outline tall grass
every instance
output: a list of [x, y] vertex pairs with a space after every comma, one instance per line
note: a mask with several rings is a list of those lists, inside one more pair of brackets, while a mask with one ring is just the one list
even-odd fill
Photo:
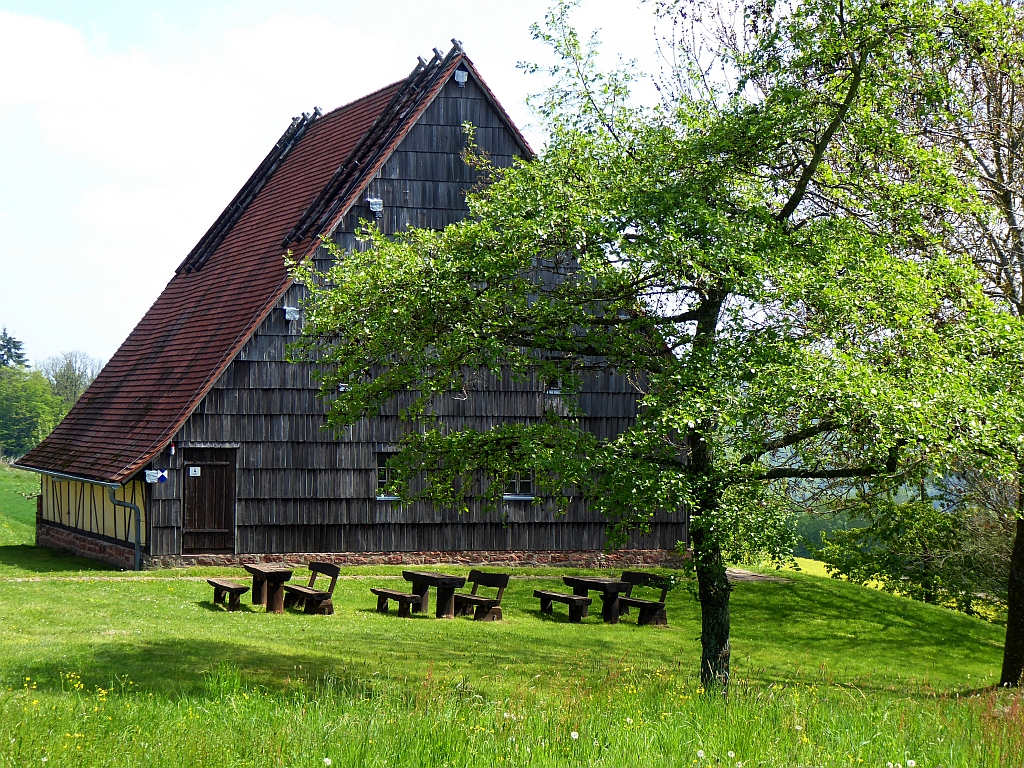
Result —
[[285, 692], [249, 685], [236, 667], [222, 665], [206, 676], [204, 693], [171, 698], [136, 691], [126, 677], [89, 692], [75, 673], [62, 675], [63, 692], [42, 692], [26, 679], [21, 689], [6, 691], [0, 704], [0, 766], [308, 766], [547, 766], [551, 765], [790, 766], [1020, 766], [1024, 748], [1024, 715], [1020, 698], [1008, 692], [990, 692], [970, 697], [886, 698], [843, 687], [735, 685], [727, 703], [702, 693], [693, 681], [657, 671], [610, 666], [604, 680], [595, 684], [566, 678], [559, 688], [528, 686], [499, 698], [485, 696], [461, 680], [439, 679], [430, 673], [415, 683], [364, 666], [313, 679], [297, 678]]

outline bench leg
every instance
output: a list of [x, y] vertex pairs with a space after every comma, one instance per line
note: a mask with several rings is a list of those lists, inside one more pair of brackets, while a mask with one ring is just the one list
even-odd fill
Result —
[[[573, 587], [573, 594], [577, 596], [587, 597], [589, 592], [588, 587]], [[588, 606], [585, 605], [581, 607], [581, 614], [584, 618], [588, 616]]]
[[501, 606], [489, 607], [482, 606], [477, 606], [474, 617], [474, 621], [497, 621], [502, 620], [503, 616]]
[[300, 602], [302, 598], [298, 595], [290, 592], [286, 592], [284, 599], [284, 607], [286, 608], [295, 606]]
[[548, 614], [552, 614], [553, 612], [551, 599], [542, 597], [540, 600], [540, 609], [541, 613]]
[[305, 601], [304, 613], [308, 614], [333, 615], [333, 603], [331, 599], [320, 601], [307, 598]]
[[240, 609], [241, 599], [241, 595], [237, 593], [230, 593], [228, 601], [228, 611], [236, 611]]
[[569, 605], [569, 621], [572, 623], [580, 623], [583, 617], [587, 615], [587, 605]]
[[216, 604], [223, 604], [224, 600], [225, 590], [214, 586], [214, 593], [213, 602]]
[[378, 596], [377, 605], [377, 612], [386, 614], [388, 611], [388, 597], [384, 596]]
[[638, 618], [638, 625], [668, 626], [666, 609], [649, 608], [641, 608]]
[[411, 617], [412, 608], [412, 604], [408, 602], [402, 601], [399, 604], [398, 616], [403, 617]]
[[464, 616], [469, 615], [470, 611], [470, 604], [456, 600], [454, 604], [454, 616]]

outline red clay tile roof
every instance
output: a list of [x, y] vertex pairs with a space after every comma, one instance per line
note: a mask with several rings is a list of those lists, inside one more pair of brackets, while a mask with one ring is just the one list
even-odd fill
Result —
[[[230, 207], [199, 244], [217, 241], [197, 270], [187, 271], [197, 247], [70, 413], [46, 439], [17, 463], [24, 468], [106, 482], [126, 482], [166, 445], [290, 284], [282, 257], [284, 241], [363, 139], [368, 134], [377, 143], [354, 182], [337, 191], [346, 194], [321, 212], [332, 214], [291, 245], [296, 255], [307, 256], [317, 249], [316, 233], [330, 232], [461, 62], [475, 72], [458, 47], [442, 60], [429, 62], [441, 77], [423, 78], [421, 66], [405, 81], [400, 81], [316, 119], [255, 191], [244, 199], [245, 187], [232, 204], [243, 203], [225, 226]], [[412, 107], [394, 110], [395, 95], [417, 77], [422, 88]]]

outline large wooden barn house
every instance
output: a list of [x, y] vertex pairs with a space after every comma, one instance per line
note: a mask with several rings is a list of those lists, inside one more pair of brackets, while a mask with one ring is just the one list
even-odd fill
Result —
[[[464, 122], [475, 124], [477, 144], [499, 165], [530, 157], [529, 147], [458, 44], [448, 53], [420, 63], [408, 77], [324, 115], [317, 110], [294, 120], [280, 140], [175, 273], [165, 289], [62, 423], [18, 464], [41, 474], [37, 542], [131, 567], [248, 560], [315, 553], [338, 562], [483, 561], [583, 562], [657, 560], [687, 535], [683, 516], [665, 515], [618, 555], [605, 556], [605, 522], [580, 499], [562, 516], [549, 503], [535, 504], [528, 476], [509, 489], [503, 510], [464, 515], [422, 504], [405, 507], [380, 493], [386, 461], [408, 425], [390, 411], [335, 433], [323, 430], [324, 408], [308, 367], [286, 362], [286, 346], [301, 330], [302, 287], [290, 281], [282, 255], [288, 250], [300, 258], [328, 258], [320, 245], [323, 235], [350, 249], [360, 220], [375, 217], [384, 231], [393, 234], [410, 226], [440, 228], [467, 215], [465, 196], [476, 176], [463, 159]], [[489, 380], [445, 405], [444, 419], [454, 428], [541, 417], [552, 396], [544, 387]], [[636, 414], [636, 393], [623, 376], [603, 375], [590, 378], [580, 396], [589, 429], [616, 435]]]

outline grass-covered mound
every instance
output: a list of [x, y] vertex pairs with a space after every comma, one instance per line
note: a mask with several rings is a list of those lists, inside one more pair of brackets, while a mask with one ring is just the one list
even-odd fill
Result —
[[123, 574], [31, 547], [32, 504], [33, 477], [0, 468], [0, 683], [0, 765], [279, 766], [368, 765], [872, 765], [1017, 766], [1024, 751], [1024, 717], [1013, 693], [985, 691], [997, 678], [1003, 630], [981, 621], [843, 582], [791, 572], [784, 582], [738, 583], [733, 599], [733, 690], [728, 705], [702, 695], [697, 686], [699, 615], [695, 601], [682, 589], [669, 595], [670, 627], [604, 626], [597, 614], [577, 626], [539, 614], [534, 588], [559, 589], [562, 571], [537, 569], [519, 572], [504, 595], [505, 621], [489, 624], [377, 615], [371, 585], [405, 588], [397, 567], [346, 568], [335, 592], [335, 616], [265, 615], [261, 609], [229, 613], [214, 605], [203, 577], [215, 568]]

